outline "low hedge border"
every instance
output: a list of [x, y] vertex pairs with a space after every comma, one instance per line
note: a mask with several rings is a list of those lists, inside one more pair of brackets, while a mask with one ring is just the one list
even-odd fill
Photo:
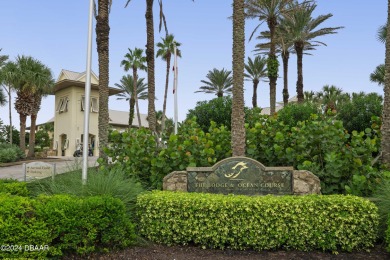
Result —
[[8, 193], [12, 195], [15, 195], [27, 197], [29, 194], [29, 190], [28, 192], [27, 186], [25, 182], [19, 182], [18, 180], [10, 179], [3, 179], [1, 180], [0, 181], [0, 193]]
[[242, 196], [161, 191], [153, 191], [139, 196], [137, 202], [137, 213], [139, 220], [139, 228], [140, 234], [153, 241], [166, 244], [187, 244], [192, 243], [211, 248], [251, 249], [260, 250], [284, 248], [304, 251], [315, 250], [331, 251], [336, 254], [338, 250], [347, 251], [367, 249], [373, 246], [377, 236], [378, 220], [377, 206], [367, 200], [354, 196], [332, 195], [323, 196], [319, 195], [295, 196], [258, 196], [254, 197]]
[[387, 229], [385, 235], [385, 239], [387, 243], [387, 247], [386, 248], [389, 253], [390, 251], [390, 213], [389, 215], [387, 225]]
[[99, 250], [107, 251], [114, 248], [122, 248], [133, 244], [136, 238], [135, 231], [135, 225], [130, 221], [123, 203], [118, 199], [110, 197], [89, 197], [81, 198], [68, 195], [40, 196], [35, 199], [0, 193], [0, 241], [4, 247], [0, 252], [0, 258], [30, 257], [36, 259], [63, 255], [68, 252], [84, 254]]

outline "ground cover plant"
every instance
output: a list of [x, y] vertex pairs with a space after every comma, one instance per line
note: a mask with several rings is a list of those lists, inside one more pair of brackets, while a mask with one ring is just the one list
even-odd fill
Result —
[[253, 197], [243, 196], [157, 191], [140, 195], [137, 201], [140, 233], [152, 241], [167, 244], [187, 244], [194, 243], [205, 248], [211, 248], [250, 249], [263, 250], [283, 248], [288, 249], [295, 249], [304, 251], [315, 250], [331, 251], [335, 253], [340, 250], [347, 251], [368, 249], [374, 245], [377, 236], [378, 218], [377, 207], [367, 200], [353, 196], [334, 195], [324, 196], [313, 195], [303, 196], [259, 196]]

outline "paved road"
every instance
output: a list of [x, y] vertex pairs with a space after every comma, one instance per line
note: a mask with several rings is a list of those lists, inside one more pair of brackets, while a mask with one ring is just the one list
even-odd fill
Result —
[[[39, 160], [39, 159], [33, 161], [44, 161], [44, 162], [52, 164], [55, 163], [56, 167], [56, 173], [58, 174], [70, 171], [72, 170], [81, 169], [83, 164], [82, 162], [82, 158], [66, 157], [50, 157], [45, 160]], [[10, 178], [20, 180], [24, 180], [23, 165], [22, 163], [18, 163], [13, 165], [2, 167], [0, 167], [0, 178], [4, 179], [5, 178]], [[91, 167], [99, 165], [96, 163], [98, 157], [88, 157], [88, 166]], [[27, 163], [33, 162], [32, 160]]]

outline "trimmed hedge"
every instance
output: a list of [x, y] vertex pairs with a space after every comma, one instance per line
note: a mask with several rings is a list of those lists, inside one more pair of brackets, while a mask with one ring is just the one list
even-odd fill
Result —
[[303, 250], [301, 251], [316, 250], [331, 251], [335, 253], [339, 250], [348, 251], [366, 249], [373, 246], [377, 235], [378, 219], [377, 207], [367, 200], [353, 196], [334, 195], [324, 196], [313, 195], [303, 196], [261, 196], [255, 197], [226, 195], [172, 192], [164, 191], [155, 191], [140, 195], [137, 202], [140, 234], [153, 241], [170, 245], [195, 243], [203, 247], [220, 248], [267, 250], [281, 248]]
[[[2, 193], [0, 198], [0, 242], [8, 247], [0, 251], [0, 258], [28, 257], [39, 258], [54, 256], [60, 256], [68, 252], [83, 254], [99, 250], [107, 251], [108, 249], [125, 247], [135, 242], [135, 226], [128, 218], [124, 204], [118, 199], [110, 197], [93, 197], [81, 198], [68, 195], [43, 196], [33, 199]], [[32, 251], [30, 244], [34, 246]]]
[[8, 193], [12, 195], [15, 195], [27, 197], [29, 194], [29, 190], [28, 192], [27, 186], [25, 182], [20, 182], [16, 180], [12, 179], [3, 179], [1, 180], [0, 181], [0, 193]]
[[389, 253], [390, 251], [390, 214], [388, 220], [387, 224], [387, 228], [386, 232], [385, 237], [387, 243], [387, 247], [386, 248]]

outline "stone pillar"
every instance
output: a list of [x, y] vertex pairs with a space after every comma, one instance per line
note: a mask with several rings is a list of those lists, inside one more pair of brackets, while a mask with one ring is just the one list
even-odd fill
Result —
[[176, 191], [182, 191], [187, 192], [187, 172], [185, 171], [174, 171], [164, 177], [163, 182], [163, 190]]

